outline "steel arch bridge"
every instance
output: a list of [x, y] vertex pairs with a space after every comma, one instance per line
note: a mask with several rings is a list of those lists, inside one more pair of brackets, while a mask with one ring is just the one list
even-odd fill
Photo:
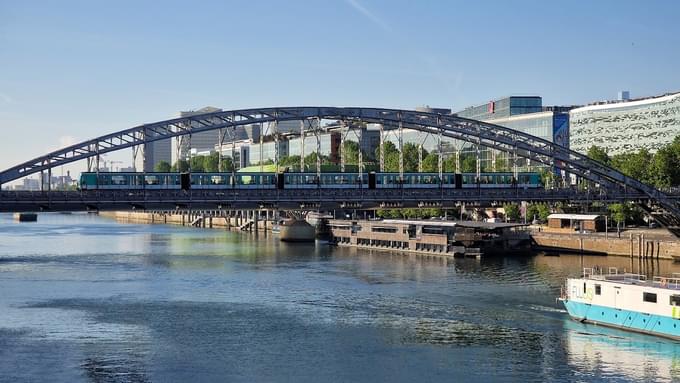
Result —
[[22, 163], [0, 172], [0, 185], [36, 173], [44, 171], [79, 160], [98, 158], [103, 154], [127, 148], [139, 147], [154, 141], [210, 131], [219, 131], [220, 142], [227, 136], [233, 139], [235, 130], [251, 124], [277, 123], [284, 121], [301, 121], [302, 129], [307, 131], [320, 129], [320, 124], [304, 123], [309, 121], [334, 120], [344, 123], [361, 122], [379, 124], [387, 130], [398, 129], [401, 137], [401, 130], [406, 128], [438, 136], [441, 145], [441, 137], [451, 138], [511, 154], [513, 163], [519, 158], [524, 158], [562, 170], [597, 185], [602, 192], [620, 196], [629, 196], [650, 209], [662, 210], [668, 225], [680, 224], [680, 207], [674, 199], [654, 188], [586, 156], [543, 139], [505, 127], [449, 115], [407, 110], [355, 107], [274, 107], [223, 111], [194, 115], [141, 125], [78, 143]]

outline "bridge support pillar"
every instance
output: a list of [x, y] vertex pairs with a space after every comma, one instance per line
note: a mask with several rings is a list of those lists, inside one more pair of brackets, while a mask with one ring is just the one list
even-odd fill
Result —
[[254, 210], [253, 213], [253, 224], [254, 225], [250, 226], [255, 228], [253, 229], [256, 234], [258, 233], [258, 221], [259, 211]]

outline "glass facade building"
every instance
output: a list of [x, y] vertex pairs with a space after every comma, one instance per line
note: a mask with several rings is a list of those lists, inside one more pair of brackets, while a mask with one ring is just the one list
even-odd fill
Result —
[[[274, 161], [276, 154], [276, 141], [268, 141], [261, 145], [258, 143], [251, 143], [247, 144], [249, 151], [249, 161], [247, 166], [258, 165], [261, 157], [263, 162], [267, 162], [269, 160]], [[290, 155], [289, 151], [291, 147], [290, 141], [282, 140], [278, 142], [278, 147], [279, 159]]]
[[460, 117], [478, 120], [485, 120], [509, 117], [522, 114], [542, 112], [542, 98], [538, 96], [513, 96], [491, 101], [486, 104], [469, 107], [455, 114]]
[[533, 113], [520, 115], [507, 118], [486, 120], [486, 122], [498, 125], [529, 134], [569, 148], [569, 114], [560, 112], [546, 111], [548, 112]]
[[[339, 149], [340, 133], [326, 133], [319, 135], [319, 150], [322, 155], [328, 155], [333, 163], [338, 156]], [[304, 155], [307, 156], [317, 151], [317, 141], [315, 136], [306, 136], [304, 142]], [[302, 141], [300, 137], [296, 137], [289, 140], [289, 156], [301, 155]]]
[[570, 148], [581, 153], [586, 153], [591, 146], [596, 145], [605, 149], [611, 155], [619, 154], [644, 149], [654, 152], [664, 145], [670, 143], [680, 132], [680, 93], [626, 102], [621, 102], [587, 106], [570, 110]]

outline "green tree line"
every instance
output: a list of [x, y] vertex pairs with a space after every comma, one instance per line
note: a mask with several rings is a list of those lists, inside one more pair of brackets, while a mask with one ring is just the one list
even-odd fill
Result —
[[605, 149], [594, 145], [590, 147], [587, 153], [589, 157], [614, 168], [631, 177], [661, 189], [680, 186], [680, 135], [670, 143], [662, 147], [654, 155], [644, 148], [636, 152], [624, 153], [610, 156]]

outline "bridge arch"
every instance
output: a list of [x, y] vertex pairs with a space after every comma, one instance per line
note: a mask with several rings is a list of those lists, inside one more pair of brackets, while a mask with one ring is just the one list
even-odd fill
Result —
[[559, 168], [600, 185], [606, 190], [617, 188], [629, 189], [646, 195], [649, 200], [680, 220], [680, 209], [674, 201], [662, 192], [582, 154], [537, 137], [513, 129], [456, 116], [407, 110], [354, 107], [274, 107], [213, 112], [172, 119], [138, 126], [81, 142], [22, 163], [0, 172], [0, 185], [32, 174], [73, 162], [94, 157], [99, 155], [164, 139], [222, 129], [233, 130], [246, 125], [283, 121], [319, 119], [362, 122], [383, 124], [387, 129], [407, 128], [452, 138], [501, 151]]

